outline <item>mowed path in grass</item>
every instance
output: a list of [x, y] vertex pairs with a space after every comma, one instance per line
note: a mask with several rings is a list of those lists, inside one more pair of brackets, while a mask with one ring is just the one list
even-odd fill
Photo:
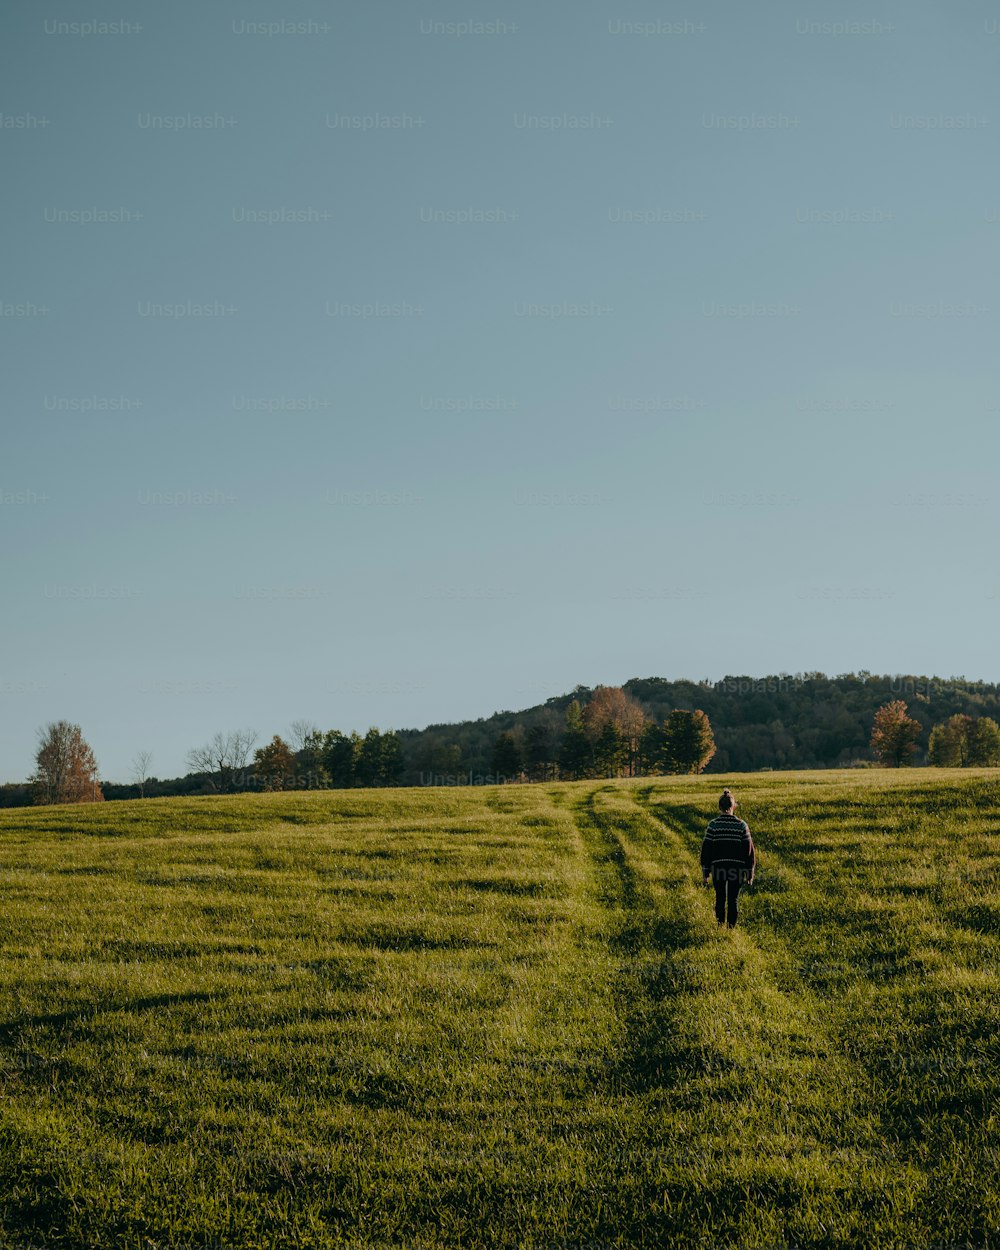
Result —
[[[994, 775], [948, 778], [927, 770], [911, 774], [786, 774], [458, 790], [337, 792], [114, 804], [0, 813], [0, 860], [6, 901], [0, 917], [0, 1223], [11, 1246], [565, 1247], [998, 1245], [998, 1041], [1000, 845]], [[722, 783], [733, 784], [761, 851], [761, 868], [736, 932], [719, 931], [697, 865], [701, 836]]]

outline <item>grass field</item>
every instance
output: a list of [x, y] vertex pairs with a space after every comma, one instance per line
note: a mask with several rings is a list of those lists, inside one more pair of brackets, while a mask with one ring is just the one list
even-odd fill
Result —
[[[0, 1245], [15, 1247], [396, 1247], [529, 1248], [682, 1247], [1000, 1247], [1000, 784], [996, 771], [874, 770], [482, 788], [336, 792], [130, 802], [0, 812], [0, 1090]], [[731, 784], [757, 842], [761, 866], [735, 932], [719, 931], [697, 866], [698, 846], [722, 784]]]

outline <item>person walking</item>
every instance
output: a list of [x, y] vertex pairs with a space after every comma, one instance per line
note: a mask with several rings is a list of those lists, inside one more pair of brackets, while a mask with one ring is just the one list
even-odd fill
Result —
[[719, 924], [734, 928], [738, 918], [738, 893], [743, 884], [752, 885], [756, 866], [756, 853], [748, 825], [735, 816], [736, 801], [727, 787], [719, 798], [720, 815], [709, 823], [702, 843], [700, 860], [705, 886], [714, 880], [716, 894], [715, 913]]

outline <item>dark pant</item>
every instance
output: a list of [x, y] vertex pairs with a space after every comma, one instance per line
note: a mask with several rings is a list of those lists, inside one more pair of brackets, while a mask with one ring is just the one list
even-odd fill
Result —
[[715, 910], [717, 921], [722, 924], [727, 922], [727, 903], [728, 905], [728, 927], [735, 927], [738, 917], [738, 896], [744, 874], [739, 870], [716, 869], [713, 875], [716, 895]]

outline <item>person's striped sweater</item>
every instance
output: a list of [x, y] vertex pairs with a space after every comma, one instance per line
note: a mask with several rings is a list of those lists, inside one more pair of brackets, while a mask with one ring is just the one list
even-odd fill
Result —
[[756, 853], [748, 825], [731, 813], [722, 813], [709, 823], [702, 843], [700, 859], [702, 871], [705, 876], [732, 869], [745, 870], [747, 875], [743, 880], [752, 880], [756, 864]]

